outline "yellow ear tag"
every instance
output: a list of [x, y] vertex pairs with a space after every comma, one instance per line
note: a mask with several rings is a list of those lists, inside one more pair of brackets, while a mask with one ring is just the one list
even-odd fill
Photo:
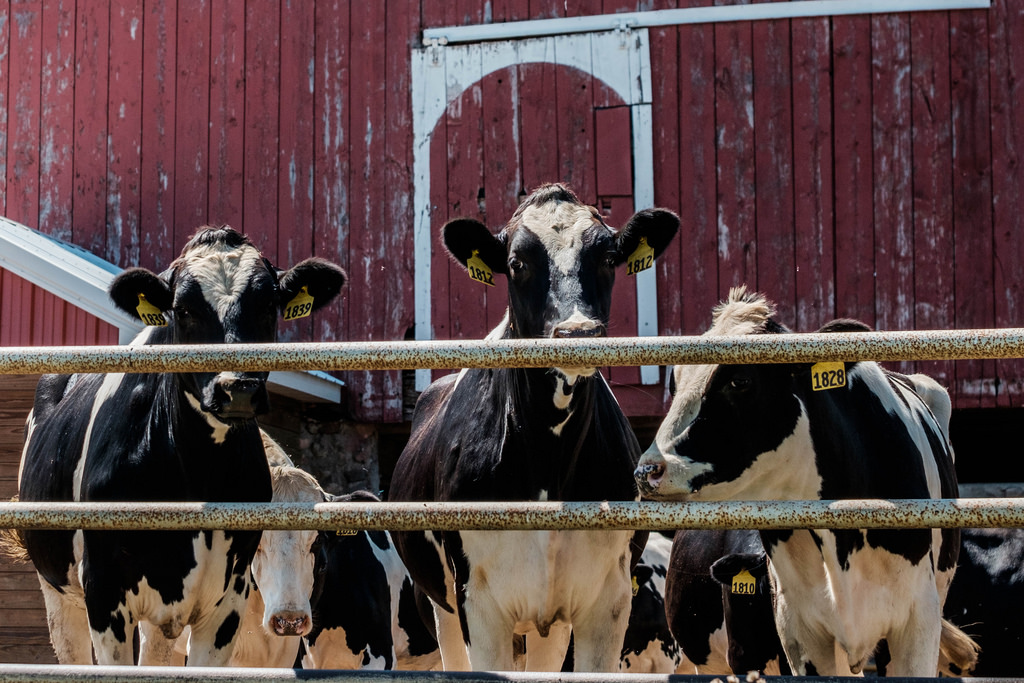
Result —
[[635, 597], [639, 591], [639, 585], [638, 580], [636, 576], [631, 576], [632, 590], [632, 595]]
[[303, 286], [300, 291], [285, 307], [283, 318], [286, 321], [307, 317], [311, 313], [314, 299], [308, 292], [307, 286]]
[[638, 247], [629, 257], [627, 263], [627, 275], [635, 275], [642, 271], [651, 268], [654, 262], [654, 251], [652, 247], [648, 245], [646, 237], [641, 237]]
[[493, 272], [489, 266], [480, 258], [478, 250], [473, 250], [471, 257], [466, 261], [466, 266], [471, 279], [475, 280], [489, 286], [494, 286], [493, 276]]
[[733, 577], [731, 587], [731, 593], [741, 595], [754, 595], [756, 588], [756, 581], [752, 575], [745, 569]]
[[846, 386], [845, 362], [820, 362], [813, 365], [811, 369], [812, 385], [812, 391], [818, 391], [840, 388]]
[[154, 305], [147, 300], [144, 294], [140, 293], [138, 295], [139, 304], [136, 309], [141, 320], [148, 326], [167, 326], [167, 321], [160, 310]]
[[354, 536], [358, 534], [358, 530], [336, 530], [335, 532], [336, 536]]

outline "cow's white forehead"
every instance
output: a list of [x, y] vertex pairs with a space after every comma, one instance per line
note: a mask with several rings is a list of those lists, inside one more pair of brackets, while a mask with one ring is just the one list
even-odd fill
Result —
[[260, 253], [253, 245], [245, 244], [234, 248], [222, 243], [197, 246], [182, 256], [185, 267], [199, 283], [204, 296], [219, 316], [224, 317], [227, 309], [240, 295], [246, 288], [254, 271], [263, 267]]
[[579, 204], [551, 201], [540, 205], [527, 207], [523, 212], [521, 218], [521, 225], [537, 237], [541, 242], [560, 272], [568, 275], [578, 264], [579, 256], [583, 243], [583, 234], [597, 224], [611, 233], [609, 228], [598, 222], [589, 207]]
[[[702, 336], [734, 336], [752, 334], [763, 328], [774, 311], [772, 306], [763, 296], [749, 293], [744, 286], [730, 289], [729, 299], [714, 309], [711, 327]], [[678, 437], [697, 415], [702, 398], [718, 365], [682, 365], [675, 368], [676, 396], [670, 410], [671, 423], [674, 436]]]

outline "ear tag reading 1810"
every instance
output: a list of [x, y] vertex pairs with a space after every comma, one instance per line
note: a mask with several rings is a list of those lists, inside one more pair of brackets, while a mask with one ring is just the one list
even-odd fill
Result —
[[812, 390], [819, 391], [840, 388], [846, 385], [845, 363], [841, 362], [820, 362], [815, 364], [811, 368], [812, 386]]
[[641, 237], [637, 248], [629, 257], [627, 263], [627, 275], [635, 275], [651, 267], [654, 262], [654, 251], [652, 247], [648, 245], [646, 237]]
[[167, 321], [160, 310], [154, 305], [147, 300], [144, 294], [140, 293], [138, 295], [139, 304], [136, 309], [141, 320], [148, 326], [167, 326]]
[[741, 595], [754, 595], [756, 588], [756, 582], [753, 576], [745, 568], [732, 578], [731, 589], [731, 593]]
[[336, 530], [335, 532], [336, 536], [354, 536], [358, 534], [358, 530], [352, 530]]
[[493, 273], [491, 269], [479, 256], [478, 250], [473, 250], [471, 257], [467, 260], [466, 264], [469, 275], [472, 279], [489, 286], [494, 286]]
[[283, 319], [288, 321], [305, 317], [311, 314], [314, 298], [309, 294], [306, 286], [303, 286], [300, 291], [286, 306], [284, 312]]

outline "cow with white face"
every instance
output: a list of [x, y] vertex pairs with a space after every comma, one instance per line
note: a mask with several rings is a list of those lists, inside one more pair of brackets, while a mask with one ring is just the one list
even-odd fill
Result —
[[[950, 443], [928, 405], [914, 390], [915, 383], [872, 362], [849, 362], [831, 368], [806, 364], [680, 366], [675, 369], [677, 390], [671, 409], [635, 472], [643, 494], [656, 499], [705, 500], [901, 499], [954, 498], [958, 492]], [[942, 605], [955, 569], [960, 540], [956, 530], [818, 530], [762, 531], [775, 597], [775, 621], [788, 659], [795, 674], [845, 675], [860, 672], [882, 638], [887, 639], [892, 655], [889, 675], [935, 676], [941, 646], [962, 645], [965, 658], [971, 655], [968, 638], [942, 619]], [[762, 296], [737, 287], [715, 311], [709, 335], [775, 334], [789, 331], [773, 319], [773, 306]], [[853, 321], [836, 321], [823, 327], [822, 332], [863, 331], [867, 326]]]
[[[41, 378], [26, 433], [19, 484], [22, 501], [270, 501], [272, 484], [255, 416], [267, 409], [266, 372], [199, 372], [50, 376]], [[25, 531], [22, 539], [40, 578], [53, 644], [61, 664], [91, 664], [93, 648], [99, 664], [133, 664], [132, 632], [141, 621], [151, 626], [142, 664], [167, 664], [173, 655], [172, 644], [187, 624], [193, 628], [189, 665], [223, 665], [229, 662], [249, 587], [249, 565], [260, 539], [260, 532], [182, 531]], [[139, 267], [122, 272], [110, 285], [110, 296], [120, 308], [155, 325], [144, 330], [133, 344], [274, 342], [279, 312], [300, 298], [303, 310], [312, 310], [332, 301], [346, 279], [340, 268], [321, 259], [310, 259], [279, 273], [247, 238], [227, 227], [201, 229], [185, 246], [179, 258], [161, 276]]]
[[[426, 389], [418, 400], [411, 435], [394, 471], [389, 498], [396, 501], [636, 500], [637, 490], [631, 475], [640, 448], [608, 385], [594, 367], [565, 367], [545, 369], [474, 369], [441, 378]], [[559, 671], [573, 630], [576, 671], [616, 671], [629, 614], [631, 560], [638, 556], [647, 534], [624, 531], [395, 532], [396, 545], [414, 580], [433, 601], [443, 665], [446, 670], [514, 670], [513, 635], [526, 634], [526, 670]], [[604, 335], [608, 325], [615, 268], [641, 249], [656, 258], [677, 232], [678, 218], [664, 209], [639, 211], [620, 232], [612, 229], [563, 185], [547, 185], [527, 197], [498, 236], [473, 219], [454, 220], [443, 228], [444, 243], [452, 257], [478, 275], [484, 270], [508, 276], [509, 314], [489, 338], [565, 338]]]

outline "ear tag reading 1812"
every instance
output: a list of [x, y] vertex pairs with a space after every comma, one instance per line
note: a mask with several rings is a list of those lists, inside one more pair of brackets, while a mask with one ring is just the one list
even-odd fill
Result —
[[140, 293], [138, 296], [139, 304], [136, 309], [141, 320], [148, 326], [167, 326], [167, 321], [160, 310], [154, 305], [147, 300], [144, 294]]
[[732, 578], [731, 589], [731, 593], [741, 595], [754, 595], [756, 588], [756, 582], [754, 578], [748, 571], [744, 569]]
[[845, 363], [841, 362], [820, 362], [815, 364], [811, 368], [812, 386], [812, 390], [819, 391], [840, 388], [846, 385]]
[[494, 286], [493, 273], [491, 269], [479, 256], [478, 250], [473, 250], [471, 257], [467, 260], [466, 264], [469, 275], [472, 279], [489, 286]]
[[629, 257], [627, 263], [627, 275], [635, 275], [651, 267], [654, 262], [654, 251], [652, 247], [648, 245], [646, 237], [641, 237], [637, 248]]
[[303, 286], [300, 291], [286, 306], [284, 312], [283, 319], [288, 321], [305, 317], [311, 314], [314, 298], [309, 294], [306, 286]]

